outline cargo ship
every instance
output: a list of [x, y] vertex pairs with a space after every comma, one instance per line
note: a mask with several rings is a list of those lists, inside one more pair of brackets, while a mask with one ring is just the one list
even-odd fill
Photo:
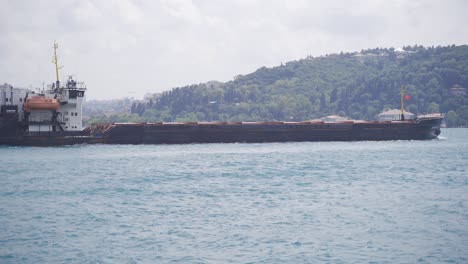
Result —
[[224, 143], [245, 142], [249, 143], [272, 142], [336, 141], [359, 141], [368, 140], [372, 141], [391, 140], [428, 140], [436, 138], [440, 133], [440, 128], [442, 120], [441, 116], [410, 119], [404, 119], [404, 92], [402, 87], [401, 94], [401, 119], [391, 121], [365, 121], [351, 120], [335, 122], [314, 121], [292, 122], [195, 122], [123, 123], [101, 124], [83, 128], [82, 123], [82, 103], [87, 89], [84, 84], [76, 81], [70, 75], [63, 86], [59, 80], [59, 70], [57, 54], [58, 45], [54, 42], [54, 54], [53, 61], [55, 65], [56, 81], [40, 91], [34, 91], [27, 89], [14, 88], [10, 85], [0, 85], [0, 145], [35, 146], [52, 146], [82, 144], [177, 144], [200, 143]]

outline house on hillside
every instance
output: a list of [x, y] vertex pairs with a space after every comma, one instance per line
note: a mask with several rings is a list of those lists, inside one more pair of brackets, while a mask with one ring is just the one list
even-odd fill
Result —
[[454, 96], [465, 96], [466, 94], [466, 88], [464, 88], [458, 84], [456, 84], [452, 86], [449, 90], [450, 94]]
[[398, 47], [400, 48], [396, 48], [394, 51], [397, 57], [398, 58], [400, 59], [405, 57], [413, 53], [415, 53], [415, 51], [409, 51], [402, 49], [404, 48]]
[[[378, 116], [378, 120], [381, 121], [385, 121], [400, 120], [401, 118], [401, 110], [397, 109], [392, 109], [390, 110], [389, 110], [379, 114]], [[415, 117], [416, 116], [412, 113], [405, 111], [404, 112], [404, 118], [407, 119], [414, 119]]]
[[347, 120], [347, 118], [346, 117], [342, 117], [337, 115], [331, 115], [324, 117], [323, 117], [319, 119], [325, 122], [338, 122]]

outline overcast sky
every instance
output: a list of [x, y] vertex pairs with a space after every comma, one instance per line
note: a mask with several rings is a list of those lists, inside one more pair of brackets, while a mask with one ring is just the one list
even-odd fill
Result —
[[165, 91], [174, 87], [214, 80], [228, 81], [238, 74], [247, 74], [263, 66], [272, 67], [281, 63], [306, 57], [378, 47], [400, 47], [404, 45], [420, 44], [425, 46], [454, 44], [459, 45], [468, 44], [468, 1], [460, 0], [433, 1], [407, 0], [340, 1], [274, 0], [191, 0], [61, 0], [0, 0], [0, 83], [6, 82], [18, 87], [39, 87], [43, 82], [50, 83], [54, 81], [54, 69], [51, 61], [53, 41], [59, 41], [59, 61], [64, 67], [61, 71], [61, 80], [67, 75], [74, 75], [88, 85], [87, 99], [107, 99], [123, 97], [141, 98], [145, 93]]

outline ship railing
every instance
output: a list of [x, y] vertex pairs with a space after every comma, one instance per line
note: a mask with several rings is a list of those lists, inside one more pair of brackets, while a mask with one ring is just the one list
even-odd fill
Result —
[[89, 136], [90, 134], [86, 131], [82, 130], [84, 131], [29, 131], [25, 132], [25, 135], [28, 136], [52, 136], [56, 137], [75, 136]]
[[102, 135], [104, 134], [116, 126], [115, 124], [103, 123], [105, 124], [95, 124], [91, 126], [84, 129], [83, 131], [84, 131], [89, 134], [96, 135]]
[[43, 120], [37, 119], [35, 120], [28, 120], [27, 124], [32, 125], [64, 125], [65, 123], [58, 120], [54, 122], [53, 122], [49, 120]]

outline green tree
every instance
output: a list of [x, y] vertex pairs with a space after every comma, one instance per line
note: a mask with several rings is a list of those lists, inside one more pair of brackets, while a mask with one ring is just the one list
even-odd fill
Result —
[[430, 103], [427, 109], [427, 112], [430, 113], [439, 113], [439, 104], [438, 104], [434, 102], [433, 102], [431, 103]]
[[450, 111], [446, 114], [445, 119], [446, 123], [448, 127], [454, 127], [458, 125], [459, 121], [458, 122], [458, 117], [455, 111]]
[[459, 125], [463, 126], [467, 126], [468, 122], [468, 105], [467, 105], [460, 107], [457, 111], [457, 115], [459, 118]]
[[[252, 73], [238, 76], [233, 80], [224, 83], [218, 82], [211, 82], [180, 87], [164, 92], [161, 96], [152, 98], [149, 102], [137, 101], [126, 107], [142, 121], [158, 120], [163, 121], [181, 120], [200, 121], [218, 120], [222, 121], [233, 120], [296, 120], [318, 118], [328, 114], [347, 113], [349, 118], [362, 119], [372, 119], [377, 110], [385, 108], [400, 108], [399, 86], [404, 85], [411, 98], [406, 104], [409, 111], [420, 114], [453, 111], [457, 116], [457, 123], [468, 122], [466, 111], [468, 100], [465, 96], [452, 96], [448, 90], [456, 83], [468, 88], [468, 45], [427, 48], [417, 45], [403, 47], [409, 52], [402, 58], [391, 49], [379, 48], [365, 50], [352, 54], [334, 54], [315, 58], [309, 57], [274, 67], [262, 67]], [[102, 117], [101, 121], [127, 118], [135, 121], [135, 116], [126, 115], [122, 113], [115, 117]], [[95, 120], [105, 112], [94, 111]]]

